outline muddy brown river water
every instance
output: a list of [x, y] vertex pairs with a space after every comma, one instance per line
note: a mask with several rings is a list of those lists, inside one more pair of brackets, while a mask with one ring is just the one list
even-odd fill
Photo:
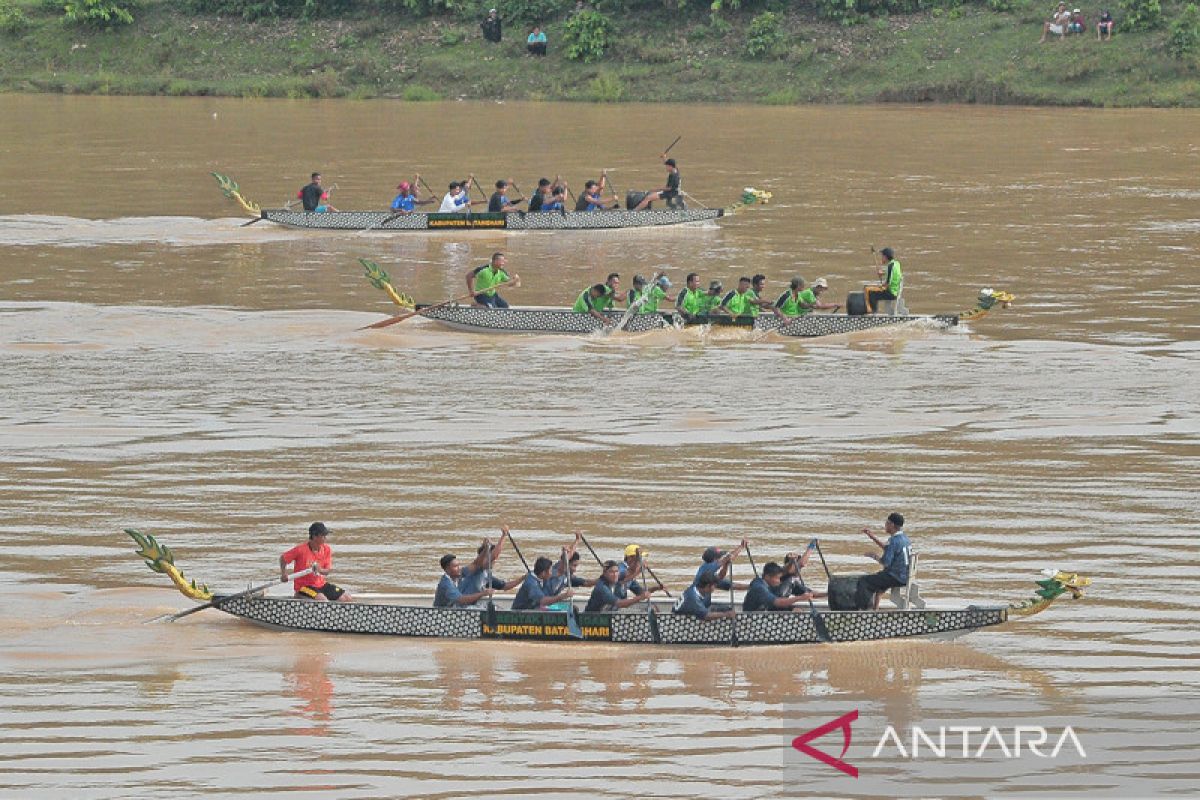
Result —
[[[1004, 768], [949, 783], [910, 783], [914, 796], [1195, 796], [1199, 778], [1196, 495], [1200, 466], [1197, 246], [1200, 242], [1200, 112], [949, 107], [774, 108], [458, 103], [320, 102], [0, 96], [0, 528], [7, 552], [0, 562], [0, 795], [15, 797], [515, 797], [573, 791], [601, 797], [887, 796], [853, 781], [825, 783], [822, 763], [784, 765], [791, 737], [850, 710], [905, 725], [951, 707], [986, 716], [995, 698], [1027, 702], [1086, 731], [1128, 740], [1070, 774], [1031, 782]], [[124, 526], [157, 534], [190, 575], [226, 591], [271, 579], [278, 556], [317, 518], [330, 524], [339, 581], [357, 591], [433, 590], [442, 552], [465, 552], [507, 520], [526, 553], [548, 553], [581, 529], [606, 558], [638, 542], [668, 585], [686, 586], [704, 547], [749, 537], [759, 564], [819, 535], [834, 571], [864, 571], [862, 525], [876, 526], [900, 509], [921, 557], [921, 592], [938, 604], [1024, 600], [1044, 567], [1073, 569], [1094, 579], [1086, 599], [958, 640], [766, 649], [672, 648], [405, 640], [267, 632], [211, 610], [165, 626], [142, 621], [188, 604], [134, 557]], [[908, 305], [920, 314], [967, 309], [982, 286], [1016, 293], [1014, 307], [952, 331], [912, 327], [809, 342], [694, 330], [589, 338], [467, 336], [418, 319], [377, 333], [357, 330], [390, 310], [362, 275], [358, 257], [379, 261], [399, 288], [428, 303], [461, 293], [464, 271], [502, 249], [524, 281], [510, 302], [563, 305], [610, 270], [724, 279], [762, 271], [775, 293], [794, 275], [827, 277], [838, 300], [875, 274], [871, 250], [889, 244], [904, 262]], [[263, 205], [280, 205], [319, 168], [340, 208], [384, 208], [396, 183], [416, 171], [437, 187], [466, 172], [527, 187], [559, 172], [578, 186], [607, 167], [619, 191], [660, 185], [659, 152], [674, 136], [685, 188], [699, 203], [729, 205], [746, 185], [772, 191], [773, 202], [702, 227], [626, 232], [317, 233], [243, 224], [207, 173], [226, 172]], [[1136, 737], [1170, 745], [1156, 760]]]

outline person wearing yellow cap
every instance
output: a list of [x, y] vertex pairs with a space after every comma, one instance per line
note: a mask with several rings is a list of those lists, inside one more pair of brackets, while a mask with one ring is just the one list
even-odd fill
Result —
[[625, 600], [630, 594], [639, 595], [644, 591], [636, 579], [642, 570], [642, 560], [649, 553], [638, 545], [630, 544], [625, 547], [623, 560], [618, 566], [618, 579], [613, 591], [617, 599]]

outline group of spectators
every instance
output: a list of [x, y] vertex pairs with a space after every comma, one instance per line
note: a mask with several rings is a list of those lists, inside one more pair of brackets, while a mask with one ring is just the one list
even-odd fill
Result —
[[[1044, 42], [1050, 34], [1061, 38], [1074, 34], [1085, 34], [1087, 30], [1087, 22], [1080, 8], [1068, 10], [1065, 2], [1059, 2], [1057, 7], [1050, 20], [1044, 23], [1040, 42]], [[1114, 29], [1114, 22], [1109, 10], [1103, 10], [1095, 28], [1097, 40], [1110, 40]]]
[[[480, 24], [483, 36], [486, 41], [499, 44], [502, 40], [502, 21], [496, 8], [492, 8]], [[539, 56], [547, 56], [547, 37], [540, 25], [534, 25], [526, 40], [526, 50], [530, 55]], [[581, 11], [586, 7], [583, 0], [576, 0], [575, 14]]]

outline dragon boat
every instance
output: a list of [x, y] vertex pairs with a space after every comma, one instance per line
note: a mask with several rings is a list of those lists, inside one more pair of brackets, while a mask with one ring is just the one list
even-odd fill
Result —
[[310, 212], [287, 208], [269, 209], [247, 199], [236, 182], [222, 174], [212, 173], [227, 198], [235, 201], [245, 213], [256, 218], [248, 224], [264, 220], [292, 228], [351, 231], [452, 231], [475, 230], [590, 230], [658, 227], [715, 220], [733, 212], [741, 206], [767, 203], [771, 193], [751, 188], [745, 189], [739, 201], [730, 207], [691, 209], [681, 206], [638, 211], [620, 209], [586, 212], [564, 211], [560, 212], [460, 213], [369, 211], [342, 211]]
[[782, 319], [769, 312], [755, 316], [685, 315], [674, 310], [642, 314], [628, 314], [619, 310], [604, 311], [607, 325], [591, 315], [559, 307], [514, 307], [499, 309], [454, 303], [430, 305], [416, 304], [414, 312], [450, 329], [475, 333], [565, 334], [584, 335], [615, 330], [637, 333], [670, 328], [680, 329], [704, 326], [741, 328], [789, 337], [809, 338], [852, 333], [876, 328], [914, 323], [946, 328], [957, 326], [960, 321], [979, 320], [997, 306], [1007, 307], [1015, 297], [1007, 292], [985, 289], [980, 292], [976, 306], [960, 313], [927, 315], [899, 314], [810, 314]]
[[837, 611], [814, 607], [809, 613], [739, 612], [735, 617], [707, 620], [669, 613], [662, 602], [609, 613], [585, 614], [575, 608], [541, 611], [505, 611], [493, 607], [435, 608], [425, 599], [388, 595], [397, 602], [324, 602], [264, 597], [261, 588], [230, 594], [215, 593], [183, 575], [175, 565], [173, 553], [152, 536], [126, 528], [138, 546], [137, 552], [153, 571], [167, 575], [183, 595], [207, 606], [264, 627], [282, 630], [453, 639], [505, 639], [539, 641], [579, 641], [642, 644], [734, 646], [836, 643], [919, 637], [947, 639], [1043, 611], [1065, 594], [1079, 600], [1091, 579], [1060, 571], [1038, 581], [1034, 596], [1022, 602], [1003, 605], [970, 605], [960, 608], [930, 608], [869, 611]]

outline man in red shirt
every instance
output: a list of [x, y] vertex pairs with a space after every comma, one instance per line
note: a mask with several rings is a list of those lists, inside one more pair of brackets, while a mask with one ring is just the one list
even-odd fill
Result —
[[352, 598], [341, 588], [326, 580], [324, 576], [332, 570], [332, 552], [326, 540], [330, 532], [322, 522], [315, 522], [310, 526], [308, 541], [289, 550], [280, 557], [281, 582], [286, 582], [288, 574], [287, 568], [289, 564], [293, 564], [293, 571], [302, 571], [312, 566], [313, 572], [294, 579], [295, 598], [316, 600], [322, 595], [329, 601], [348, 601]]

